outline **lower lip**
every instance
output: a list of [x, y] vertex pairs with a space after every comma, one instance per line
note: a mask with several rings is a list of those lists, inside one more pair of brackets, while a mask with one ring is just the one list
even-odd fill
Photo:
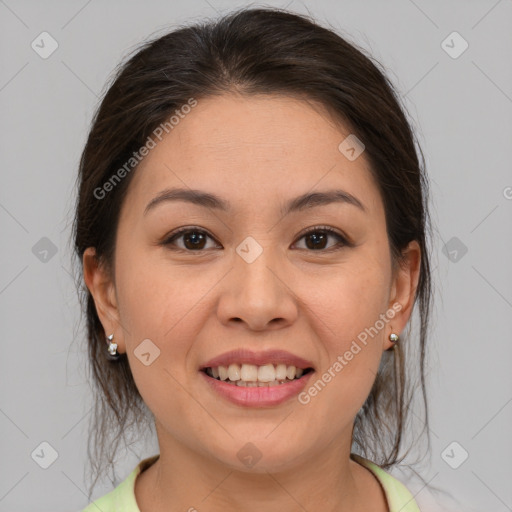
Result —
[[263, 407], [276, 406], [299, 394], [306, 384], [310, 377], [315, 372], [311, 371], [302, 377], [291, 382], [275, 385], [277, 386], [253, 387], [249, 387], [239, 386], [227, 383], [208, 376], [203, 370], [199, 372], [213, 390], [231, 402], [241, 406], [254, 407]]

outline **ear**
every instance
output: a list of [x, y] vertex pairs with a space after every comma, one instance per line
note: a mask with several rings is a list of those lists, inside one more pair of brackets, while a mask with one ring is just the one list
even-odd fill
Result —
[[[113, 333], [114, 337], [113, 341], [118, 345], [117, 352], [121, 353], [125, 352], [125, 347], [123, 333], [120, 322], [120, 318], [115, 290], [115, 286], [113, 278], [108, 270], [98, 261], [94, 247], [89, 247], [84, 251], [83, 260], [83, 271], [85, 284], [93, 297], [95, 304], [97, 313], [105, 332], [107, 336]], [[108, 343], [105, 339], [105, 351]]]
[[407, 323], [412, 313], [416, 292], [420, 275], [421, 249], [417, 241], [413, 240], [408, 245], [406, 249], [402, 252], [403, 256], [402, 261], [398, 262], [396, 267], [393, 273], [393, 277], [388, 308], [395, 311], [395, 315], [389, 323], [389, 332], [386, 333], [383, 349], [388, 351], [394, 344], [389, 339], [389, 334], [394, 333], [400, 335]]

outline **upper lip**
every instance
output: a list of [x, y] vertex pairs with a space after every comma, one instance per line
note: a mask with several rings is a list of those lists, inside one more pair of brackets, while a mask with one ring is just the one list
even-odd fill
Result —
[[309, 361], [284, 350], [277, 350], [253, 351], [246, 349], [239, 349], [223, 353], [206, 362], [200, 366], [200, 370], [210, 367], [227, 366], [233, 363], [246, 364], [251, 364], [259, 366], [267, 364], [284, 364], [304, 369], [309, 368], [313, 368], [313, 364]]

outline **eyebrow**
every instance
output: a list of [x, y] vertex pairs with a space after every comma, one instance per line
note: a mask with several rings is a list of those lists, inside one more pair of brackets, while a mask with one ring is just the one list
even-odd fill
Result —
[[[164, 189], [148, 203], [144, 211], [144, 216], [159, 204], [170, 201], [184, 201], [207, 208], [227, 212], [231, 210], [231, 206], [229, 202], [211, 193], [195, 189], [172, 188], [174, 189]], [[321, 192], [306, 193], [290, 200], [281, 209], [281, 214], [284, 216], [292, 212], [299, 211], [315, 207], [327, 205], [334, 203], [340, 203], [353, 205], [365, 212], [367, 211], [364, 206], [358, 198], [347, 192], [340, 189], [335, 189]]]

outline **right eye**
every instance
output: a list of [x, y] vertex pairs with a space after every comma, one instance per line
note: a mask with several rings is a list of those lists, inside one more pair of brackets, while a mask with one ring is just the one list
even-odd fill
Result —
[[[204, 252], [201, 250], [205, 249], [205, 242], [207, 238], [211, 238], [213, 241], [213, 237], [203, 230], [195, 227], [185, 227], [173, 232], [169, 235], [166, 238], [161, 244], [173, 250], [188, 252]], [[183, 239], [183, 247], [176, 247], [175, 240]]]

